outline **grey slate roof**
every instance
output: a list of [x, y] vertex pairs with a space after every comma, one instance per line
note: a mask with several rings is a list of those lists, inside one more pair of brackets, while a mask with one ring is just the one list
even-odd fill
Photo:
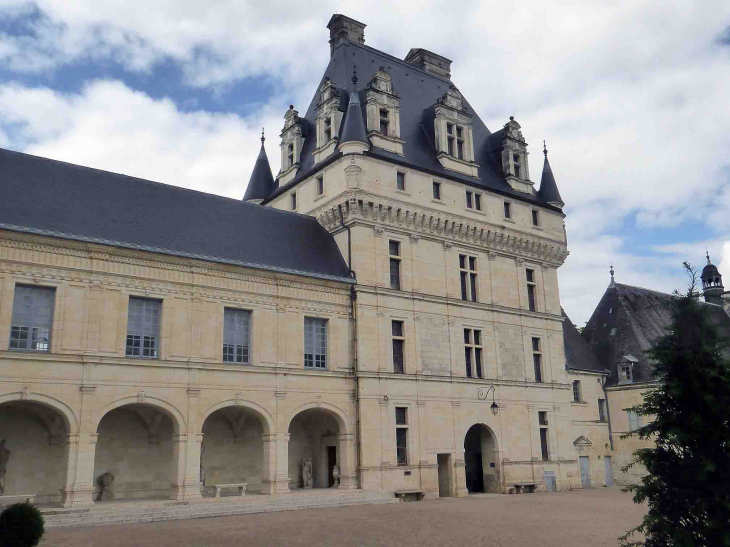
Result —
[[350, 93], [350, 98], [344, 121], [340, 139], [340, 143], [355, 141], [363, 142], [369, 146], [370, 144], [368, 137], [361, 104], [356, 86], [357, 79], [353, 77], [353, 87], [354, 91]]
[[261, 149], [250, 178], [243, 200], [244, 201], [255, 199], [262, 200], [271, 194], [274, 188], [274, 180], [264, 146], [264, 140], [262, 136], [262, 142]]
[[[506, 195], [512, 198], [538, 204], [556, 210], [537, 194], [531, 195], [512, 189], [502, 172], [501, 155], [497, 148], [501, 143], [503, 129], [493, 135], [465, 99], [464, 104], [473, 116], [473, 136], [476, 161], [479, 165], [479, 179], [446, 169], [438, 161], [434, 142], [433, 107], [451, 86], [451, 82], [397, 58], [367, 46], [343, 41], [335, 50], [328, 66], [320, 81], [320, 86], [326, 76], [337, 85], [343, 101], [349, 98], [349, 80], [355, 66], [361, 83], [366, 86], [381, 66], [390, 74], [396, 92], [400, 97], [400, 118], [401, 138], [405, 140], [403, 156], [374, 147], [366, 154], [431, 173], [435, 175]], [[305, 140], [301, 154], [298, 174], [292, 181], [276, 190], [269, 199], [284, 192], [340, 156], [336, 154], [315, 166], [312, 154], [316, 144], [314, 123], [319, 93], [315, 93], [305, 115], [301, 118]]]
[[602, 373], [608, 373], [608, 370], [603, 367], [592, 350], [590, 346], [583, 338], [563, 309], [561, 307], [561, 312], [563, 319], [564, 348], [566, 360], [566, 368], [570, 370], [588, 371]]
[[[654, 380], [652, 368], [645, 353], [658, 338], [667, 334], [671, 319], [670, 306], [674, 295], [618, 283], [611, 283], [594, 311], [583, 332], [584, 339], [588, 342], [601, 365], [612, 372], [606, 385], [616, 385], [618, 378], [618, 363], [626, 356], [633, 356], [637, 360], [633, 367], [634, 382], [645, 382]], [[709, 307], [711, 320], [726, 333], [730, 333], [730, 316], [719, 306], [701, 302], [701, 305]]]
[[547, 150], [545, 150], [545, 156], [540, 188], [538, 193], [541, 198], [546, 202], [555, 204], [556, 202], [560, 207], [564, 207], [564, 202], [561, 197], [547, 156]]
[[0, 150], [0, 229], [11, 230], [103, 244], [327, 279], [354, 282], [333, 238], [311, 217], [260, 206], [214, 195], [7, 150]]

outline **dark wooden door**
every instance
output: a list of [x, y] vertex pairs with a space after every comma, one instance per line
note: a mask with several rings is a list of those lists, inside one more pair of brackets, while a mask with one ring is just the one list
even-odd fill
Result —
[[334, 476], [333, 471], [335, 466], [337, 465], [336, 448], [335, 446], [327, 446], [327, 461], [328, 483], [328, 487], [334, 486]]

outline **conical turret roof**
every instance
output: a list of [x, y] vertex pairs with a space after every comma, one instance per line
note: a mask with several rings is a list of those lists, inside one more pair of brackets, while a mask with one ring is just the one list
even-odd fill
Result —
[[540, 197], [546, 202], [562, 209], [565, 204], [561, 197], [548, 159], [546, 146], [544, 144], [544, 154], [545, 158], [540, 187], [539, 192]]
[[265, 139], [262, 130], [261, 145], [261, 149], [252, 172], [247, 189], [244, 196], [243, 201], [263, 200], [271, 194], [274, 189], [274, 181], [268, 158], [265, 151], [264, 144]]
[[340, 140], [341, 143], [356, 141], [365, 143], [369, 146], [370, 144], [367, 136], [367, 132], [357, 88], [357, 77], [355, 73], [352, 80], [353, 86], [351, 93], [348, 107]]

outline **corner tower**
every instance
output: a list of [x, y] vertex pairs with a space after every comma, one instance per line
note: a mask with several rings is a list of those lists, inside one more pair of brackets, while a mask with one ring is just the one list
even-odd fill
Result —
[[721, 306], [723, 305], [722, 298], [724, 291], [721, 274], [719, 272], [716, 266], [712, 264], [708, 252], [707, 255], [707, 264], [703, 269], [701, 276], [703, 291], [703, 295], [706, 302]]
[[261, 148], [253, 170], [244, 196], [243, 201], [259, 204], [270, 195], [274, 188], [274, 180], [264, 145], [265, 139], [263, 127], [262, 129], [261, 142]]

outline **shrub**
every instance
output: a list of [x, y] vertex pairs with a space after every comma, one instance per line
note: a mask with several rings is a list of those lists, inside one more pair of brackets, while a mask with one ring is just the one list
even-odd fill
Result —
[[39, 510], [32, 504], [27, 502], [13, 504], [6, 508], [0, 515], [0, 547], [33, 547], [37, 545], [44, 533], [44, 520]]

